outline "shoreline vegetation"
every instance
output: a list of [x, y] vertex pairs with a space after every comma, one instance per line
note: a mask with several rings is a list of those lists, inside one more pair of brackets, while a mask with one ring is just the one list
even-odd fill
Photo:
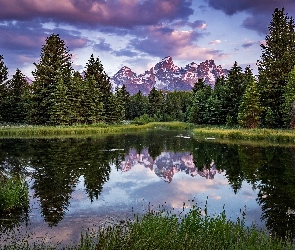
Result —
[[24, 240], [14, 242], [4, 246], [4, 249], [61, 249], [73, 249], [81, 250], [102, 249], [106, 250], [111, 249], [176, 249], [276, 249], [294, 249], [294, 243], [288, 239], [281, 239], [273, 235], [269, 235], [264, 229], [258, 229], [255, 225], [245, 226], [244, 218], [238, 218], [236, 222], [227, 219], [225, 212], [218, 215], [208, 216], [206, 208], [202, 211], [198, 206], [193, 206], [185, 215], [172, 213], [174, 212], [163, 209], [156, 211], [147, 211], [143, 216], [139, 217], [135, 214], [133, 219], [118, 222], [113, 225], [101, 226], [94, 230], [88, 230], [85, 232], [81, 232], [81, 237], [78, 243], [74, 243], [66, 246], [57, 245], [53, 245], [41, 239], [37, 242], [31, 244]]
[[189, 123], [174, 121], [176, 122], [151, 122], [144, 124], [138, 124], [126, 122], [126, 124], [115, 124], [111, 125], [102, 123], [87, 125], [59, 126], [43, 126], [21, 125], [0, 125], [0, 138], [29, 138], [68, 137], [87, 136], [119, 133], [132, 132], [138, 132], [146, 130], [187, 130], [191, 131], [194, 137], [206, 139], [223, 140], [231, 141], [232, 140], [238, 140], [256, 142], [282, 143], [295, 144], [295, 130], [279, 129], [266, 129], [262, 128], [258, 129], [232, 128], [228, 127], [208, 126], [200, 126]]

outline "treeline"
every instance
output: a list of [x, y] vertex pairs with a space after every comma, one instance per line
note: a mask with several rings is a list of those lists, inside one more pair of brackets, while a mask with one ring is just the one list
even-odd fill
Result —
[[175, 120], [200, 124], [212, 124], [217, 125], [240, 126], [248, 128], [264, 127], [271, 128], [295, 128], [295, 27], [293, 18], [284, 13], [284, 9], [276, 9], [273, 14], [268, 33], [265, 39], [265, 43], [261, 45], [262, 55], [258, 63], [258, 77], [254, 77], [249, 66], [244, 70], [235, 62], [226, 78], [218, 78], [213, 89], [200, 78], [194, 85], [191, 92], [178, 91], [170, 92], [164, 92], [153, 88], [147, 97], [140, 92], [130, 97], [125, 87], [119, 88], [113, 93], [109, 77], [105, 72], [100, 60], [92, 55], [86, 64], [83, 74], [73, 70], [71, 59], [72, 56], [61, 38], [56, 33], [49, 36], [42, 48], [39, 62], [34, 64], [36, 69], [32, 72], [35, 80], [30, 85], [21, 71], [17, 69], [11, 80], [7, 80], [8, 70], [1, 55], [0, 58], [0, 122], [23, 123], [41, 125], [63, 125], [103, 123], [118, 123], [124, 120], [134, 120], [140, 123], [151, 121], [170, 121]]

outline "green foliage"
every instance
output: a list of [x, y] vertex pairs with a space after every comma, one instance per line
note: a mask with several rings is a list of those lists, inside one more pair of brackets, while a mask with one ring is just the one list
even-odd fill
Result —
[[262, 125], [271, 128], [283, 126], [283, 123], [281, 107], [283, 103], [284, 98], [283, 98], [285, 87], [287, 83], [286, 79], [289, 73], [293, 69], [295, 58], [295, 33], [294, 29], [295, 27], [293, 18], [286, 15], [284, 9], [275, 9], [269, 27], [269, 32], [265, 39], [266, 43], [261, 45], [262, 49], [262, 54], [261, 59], [258, 63], [259, 77], [259, 90], [261, 94], [261, 103], [264, 108], [264, 112], [262, 114]]
[[256, 128], [259, 126], [260, 120], [260, 116], [262, 109], [261, 105], [260, 104], [260, 95], [258, 91], [257, 83], [252, 78], [252, 82], [247, 85], [245, 92], [242, 98], [242, 101], [239, 107], [238, 120], [239, 125], [246, 128]]
[[29, 204], [29, 198], [28, 194], [29, 190], [26, 181], [19, 177], [2, 177], [0, 180], [0, 213], [7, 212], [17, 209], [27, 209]]
[[290, 128], [295, 129], [295, 67], [294, 67], [289, 74], [288, 80], [286, 85], [285, 88], [283, 98], [284, 96], [284, 101], [281, 108], [283, 116], [284, 125], [286, 128]]
[[116, 91], [117, 106], [118, 112], [118, 120], [121, 121], [126, 119], [127, 115], [127, 111], [130, 104], [130, 95], [128, 91], [126, 90], [126, 86], [124, 85], [123, 84], [122, 88], [117, 88]]
[[29, 86], [27, 82], [25, 77], [18, 68], [12, 78], [6, 82], [6, 94], [3, 100], [2, 106], [3, 108], [2, 119], [4, 122], [17, 123], [25, 123], [26, 121], [28, 111], [27, 106], [29, 105], [28, 94], [29, 90]]
[[[85, 79], [90, 85], [89, 94], [91, 99], [93, 99], [93, 106], [98, 108], [97, 112], [93, 112], [97, 115], [102, 112], [101, 117], [98, 116], [94, 118], [96, 121], [103, 120], [107, 122], [113, 122], [119, 119], [119, 117], [114, 117], [114, 113], [116, 113], [116, 104], [113, 98], [111, 90], [112, 88], [109, 76], [105, 72], [102, 64], [98, 57], [95, 59], [92, 53], [86, 65], [85, 74]], [[102, 109], [100, 108], [102, 104]]]
[[128, 120], [132, 120], [137, 117], [139, 117], [147, 113], [148, 105], [148, 97], [147, 97], [143, 95], [142, 94], [140, 90], [139, 92], [132, 96], [130, 96], [129, 104], [127, 108], [126, 117]]
[[156, 90], [155, 87], [153, 87], [148, 96], [148, 108], [147, 113], [148, 115], [156, 120], [161, 121], [163, 117], [164, 98], [164, 95], [162, 91], [160, 90]]
[[143, 125], [156, 121], [152, 118], [151, 118], [146, 114], [142, 115], [140, 117], [136, 117], [132, 122], [132, 123], [140, 125]]
[[192, 91], [194, 94], [199, 90], [204, 88], [205, 87], [205, 83], [204, 79], [198, 79], [198, 81], [194, 83], [194, 85], [192, 89]]
[[204, 217], [200, 208], [193, 206], [185, 216], [177, 215], [163, 209], [158, 212], [150, 211], [141, 218], [137, 219], [133, 222], [129, 220], [121, 224], [106, 227], [96, 232], [89, 232], [82, 235], [80, 243], [75, 249], [266, 249], [292, 249], [294, 245], [290, 242], [284, 242], [279, 239], [269, 237], [266, 232], [258, 230], [254, 225], [250, 227], [245, 226], [243, 221], [237, 220], [235, 223], [227, 219], [224, 213], [212, 217], [205, 215]]
[[243, 96], [247, 83], [246, 84], [245, 79], [249, 80], [248, 79], [249, 77], [246, 78], [245, 75], [242, 71], [242, 68], [235, 62], [233, 66], [229, 72], [226, 82], [227, 90], [226, 88], [227, 93], [224, 99], [224, 109], [227, 110], [227, 117], [226, 121], [227, 125], [231, 125], [229, 126], [235, 125], [238, 123], [237, 119], [239, 106], [240, 106], [242, 96]]
[[8, 78], [7, 79], [8, 73], [8, 69], [3, 60], [4, 60], [4, 58], [1, 54], [0, 56], [0, 87]]
[[[70, 119], [64, 117], [65, 114], [70, 107], [67, 103], [60, 104], [61, 100], [66, 94], [66, 90], [67, 86], [71, 80], [72, 74], [72, 69], [71, 56], [63, 40], [58, 35], [52, 34], [47, 39], [41, 50], [41, 57], [39, 63], [34, 63], [36, 69], [32, 72], [35, 79], [32, 88], [33, 91], [32, 96], [32, 100], [29, 118], [29, 121], [34, 124], [50, 124], [55, 125], [59, 124], [59, 116], [61, 116], [61, 124]], [[57, 109], [56, 105], [60, 106]]]
[[193, 95], [192, 100], [192, 105], [190, 109], [189, 120], [189, 122], [197, 124], [205, 124], [208, 122], [208, 118], [206, 110], [207, 102], [212, 92], [212, 90], [210, 86], [204, 86], [204, 87], [200, 89]]

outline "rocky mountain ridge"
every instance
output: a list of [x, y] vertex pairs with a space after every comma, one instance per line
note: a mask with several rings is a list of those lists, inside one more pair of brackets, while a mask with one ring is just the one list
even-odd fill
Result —
[[209, 85], [213, 87], [217, 78], [218, 77], [228, 75], [228, 70], [224, 69], [219, 65], [217, 66], [213, 60], [207, 60], [199, 64], [199, 65], [193, 62], [183, 67], [179, 67], [174, 64], [172, 57], [168, 56], [163, 59], [153, 67], [142, 74], [137, 75], [128, 67], [124, 66], [110, 79], [114, 90], [117, 87], [121, 88], [125, 84], [127, 91], [131, 94], [136, 94], [140, 90], [144, 95], [148, 95], [151, 89], [154, 87], [159, 90], [168, 91], [181, 90], [186, 91], [190, 91], [195, 83], [201, 78]]

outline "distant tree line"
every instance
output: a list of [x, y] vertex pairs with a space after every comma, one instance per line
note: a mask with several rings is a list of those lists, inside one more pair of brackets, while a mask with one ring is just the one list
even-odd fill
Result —
[[203, 78], [197, 81], [190, 92], [178, 91], [166, 92], [153, 88], [147, 97], [140, 92], [131, 96], [124, 85], [112, 92], [112, 86], [100, 60], [91, 55], [86, 65], [82, 75], [73, 69], [71, 59], [72, 55], [59, 35], [53, 34], [47, 38], [41, 50], [40, 60], [35, 64], [35, 69], [32, 73], [34, 77], [32, 84], [28, 83], [21, 71], [18, 68], [12, 78], [8, 80], [8, 70], [4, 62], [4, 58], [0, 54], [0, 121], [10, 123], [23, 123], [41, 125], [63, 125], [105, 123], [118, 123], [124, 120], [134, 120], [139, 123], [144, 123], [150, 121], [171, 121], [175, 120], [200, 124], [239, 126], [250, 128], [262, 127], [273, 128], [295, 128], [295, 27], [293, 18], [284, 13], [284, 9], [275, 9], [269, 27], [269, 32], [265, 39], [265, 43], [261, 45], [262, 55], [258, 63], [258, 77], [254, 77], [249, 65], [244, 70], [235, 62], [229, 72], [228, 76], [217, 78], [214, 89], [204, 83]]

